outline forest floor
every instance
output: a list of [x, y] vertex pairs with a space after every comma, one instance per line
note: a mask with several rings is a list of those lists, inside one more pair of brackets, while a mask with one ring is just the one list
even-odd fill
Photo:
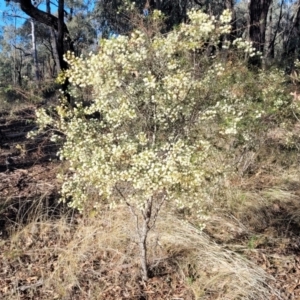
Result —
[[[252, 297], [232, 293], [231, 288], [236, 291], [239, 287], [232, 288], [230, 274], [222, 278], [212, 274], [213, 270], [212, 263], [204, 261], [203, 276], [192, 272], [190, 263], [186, 263], [187, 271], [180, 264], [187, 250], [175, 250], [171, 247], [159, 257], [152, 255], [152, 261], [156, 263], [150, 280], [145, 285], [140, 282], [136, 262], [128, 258], [135, 250], [135, 246], [126, 249], [127, 258], [120, 248], [130, 245], [130, 241], [126, 241], [119, 225], [113, 226], [115, 218], [96, 223], [88, 220], [58, 202], [59, 183], [55, 176], [63, 170], [62, 163], [56, 159], [57, 147], [44, 134], [28, 140], [25, 135], [36, 127], [35, 120], [34, 107], [28, 107], [10, 114], [0, 112], [0, 287], [0, 299], [179, 299], [265, 299], [262, 293], [259, 298], [254, 292]], [[293, 168], [285, 169], [285, 178], [275, 175], [282, 171], [277, 170], [257, 172], [246, 179], [240, 179], [230, 184], [244, 191], [247, 199], [243, 204], [243, 209], [237, 208], [237, 204], [231, 204], [216, 211], [208, 220], [203, 234], [212, 247], [218, 248], [227, 253], [234, 253], [250, 261], [251, 268], [266, 273], [264, 281], [258, 278], [256, 282], [270, 289], [269, 299], [300, 299], [300, 178], [297, 167], [300, 157], [296, 154]], [[103, 250], [104, 246], [111, 242], [115, 250]], [[221, 259], [213, 265], [218, 269], [224, 263]], [[196, 286], [202, 279], [203, 285], [200, 292]], [[112, 241], [111, 233], [120, 239]], [[246, 268], [245, 272], [252, 276], [251, 270]], [[8, 157], [12, 159], [9, 164], [5, 163]], [[95, 236], [97, 232], [100, 236], [98, 240]], [[125, 213], [122, 218], [126, 219]]]

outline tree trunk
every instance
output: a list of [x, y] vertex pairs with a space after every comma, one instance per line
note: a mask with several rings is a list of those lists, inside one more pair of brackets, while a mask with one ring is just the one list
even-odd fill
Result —
[[57, 40], [57, 49], [59, 60], [60, 68], [62, 69], [66, 69], [67, 67], [67, 65], [63, 58], [64, 50], [64, 33], [65, 35], [64, 26], [65, 26], [64, 21], [64, 0], [59, 0], [58, 3], [58, 21]]
[[15, 62], [15, 71], [17, 83], [21, 88], [22, 86], [22, 76], [23, 60], [23, 55], [21, 51], [20, 52], [20, 60], [18, 65], [16, 61]]
[[291, 24], [286, 38], [284, 41], [282, 58], [284, 61], [288, 61], [288, 64], [291, 69], [293, 69], [293, 63], [295, 59], [296, 57], [297, 59], [296, 52], [299, 41], [299, 37], [300, 13], [300, 0], [298, 0], [296, 6], [296, 11], [293, 17], [292, 24]]
[[[283, 6], [285, 2], [285, 0], [282, 0], [280, 6], [280, 11], [278, 20], [275, 31], [273, 34], [274, 35], [270, 34], [270, 40], [268, 44], [267, 42], [267, 46], [265, 50], [266, 52], [265, 57], [266, 55], [266, 58], [274, 59], [275, 57], [275, 43], [278, 33], [282, 19], [283, 15]], [[269, 23], [272, 23], [272, 16], [270, 13], [270, 18]]]
[[234, 0], [226, 0], [225, 3], [225, 5], [226, 9], [230, 10], [232, 14], [231, 29], [230, 35], [229, 38], [232, 42], [236, 37], [237, 33], [236, 18], [236, 14], [234, 8]]
[[[51, 55], [55, 65], [57, 73], [61, 71], [60, 68], [60, 64], [58, 52], [57, 45], [56, 35], [54, 30], [51, 26], [50, 28], [51, 46]], [[50, 0], [46, 0], [46, 9], [47, 13], [51, 14]], [[53, 69], [51, 73], [51, 76], [54, 76], [55, 73]]]
[[35, 27], [34, 20], [31, 19], [30, 21], [31, 25], [31, 29], [32, 47], [32, 55], [34, 63], [34, 69], [35, 79], [37, 83], [40, 79], [39, 75], [39, 71], [37, 55], [36, 45], [35, 32]]
[[58, 18], [55, 16], [46, 12], [40, 10], [33, 5], [32, 6], [31, 0], [20, 0], [20, 4], [21, 10], [29, 16], [37, 21], [55, 29], [57, 32], [58, 28]]
[[[264, 52], [264, 48], [266, 32], [267, 17], [268, 13], [272, 0], [250, 0], [249, 5], [250, 26], [249, 33], [250, 40], [253, 42], [253, 46], [255, 47], [257, 51]], [[260, 60], [256, 58], [250, 60], [250, 63], [257, 66], [260, 66]]]

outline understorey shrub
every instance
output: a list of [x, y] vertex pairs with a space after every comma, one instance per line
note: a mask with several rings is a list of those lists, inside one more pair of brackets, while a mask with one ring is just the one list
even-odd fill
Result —
[[[43, 109], [37, 112], [41, 130], [50, 124], [54, 130], [53, 141], [62, 138], [57, 132], [63, 133], [65, 140], [59, 154], [62, 159], [68, 161], [69, 169], [62, 177], [62, 199], [70, 199], [70, 206], [84, 210], [87, 203], [99, 212], [104, 204], [114, 208], [120, 205], [126, 205], [136, 220], [136, 238], [139, 245], [143, 280], [147, 280], [149, 275], [149, 263], [147, 259], [147, 237], [155, 222], [162, 206], [187, 210], [197, 218], [199, 227], [203, 225], [202, 205], [222, 183], [224, 175], [230, 168], [226, 160], [218, 160], [219, 151], [226, 149], [230, 157], [233, 145], [250, 143], [255, 138], [267, 115], [277, 115], [284, 110], [290, 109], [290, 97], [282, 87], [284, 75], [276, 69], [267, 76], [261, 71], [248, 71], [245, 59], [258, 54], [249, 42], [238, 39], [232, 43], [226, 40], [226, 35], [230, 33], [231, 12], [225, 10], [219, 19], [193, 9], [189, 14], [189, 22], [180, 26], [167, 34], [149, 30], [150, 22], [156, 29], [163, 15], [155, 10], [147, 20], [147, 30], [135, 30], [130, 35], [101, 40], [99, 52], [84, 58], [69, 52], [64, 56], [70, 67], [59, 76], [62, 81], [67, 77], [71, 84], [70, 92], [74, 100], [72, 107], [63, 97], [57, 109], [57, 117], [50, 117]], [[91, 94], [87, 104], [80, 95], [86, 88]]]

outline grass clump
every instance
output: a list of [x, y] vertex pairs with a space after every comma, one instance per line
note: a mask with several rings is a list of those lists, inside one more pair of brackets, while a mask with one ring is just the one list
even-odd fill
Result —
[[[155, 227], [148, 239], [149, 257], [149, 266], [151, 277], [147, 283], [141, 284], [141, 276], [139, 268], [139, 257], [138, 246], [135, 242], [134, 235], [136, 234], [134, 222], [129, 222], [130, 214], [125, 206], [115, 211], [108, 210], [92, 218], [78, 215], [69, 220], [63, 219], [51, 222], [32, 222], [13, 235], [10, 241], [1, 245], [3, 251], [1, 260], [4, 268], [8, 274], [6, 293], [1, 294], [8, 299], [15, 299], [22, 296], [25, 291], [41, 299], [72, 299], [76, 297], [83, 299], [141, 299], [142, 295], [148, 299], [168, 299], [178, 297], [190, 299], [268, 299], [274, 291], [267, 283], [272, 279], [264, 271], [241, 256], [214, 243], [203, 233], [190, 224], [179, 219], [165, 210], [158, 219]], [[9, 273], [10, 268], [16, 268], [16, 274]]]

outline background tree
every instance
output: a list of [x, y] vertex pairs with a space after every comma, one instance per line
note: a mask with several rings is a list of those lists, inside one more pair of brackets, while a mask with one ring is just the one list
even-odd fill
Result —
[[[20, 86], [27, 82], [22, 80], [23, 75], [28, 76], [31, 81], [34, 77], [34, 65], [42, 80], [46, 78], [55, 78], [63, 66], [63, 70], [68, 67], [62, 56], [68, 50], [74, 50], [76, 55], [86, 55], [99, 49], [98, 43], [101, 38], [109, 38], [114, 35], [123, 34], [127, 35], [134, 29], [146, 24], [154, 9], [158, 9], [165, 14], [163, 32], [174, 30], [179, 23], [189, 22], [185, 12], [191, 8], [200, 9], [208, 14], [213, 15], [217, 18], [226, 7], [232, 12], [231, 33], [221, 37], [218, 51], [222, 51], [226, 57], [226, 49], [222, 47], [225, 41], [240, 37], [254, 42], [255, 47], [263, 53], [263, 66], [277, 65], [283, 67], [290, 72], [293, 68], [293, 61], [299, 57], [299, 1], [269, 0], [262, 1], [230, 0], [223, 1], [219, 0], [208, 1], [204, 0], [164, 1], [138, 1], [134, 11], [131, 8], [133, 2], [124, 0], [104, 1], [85, 0], [81, 1], [70, 0], [54, 2], [50, 5], [50, 0], [46, 0], [45, 12], [35, 6], [30, 0], [16, 0], [15, 6], [10, 5], [9, 9], [14, 8], [20, 16], [27, 18], [31, 16], [35, 22], [36, 50], [38, 54], [35, 63], [26, 55], [31, 51], [32, 39], [31, 30], [29, 24], [18, 22], [17, 30], [15, 30], [18, 43], [13, 44], [22, 50], [18, 50], [11, 44], [11, 57], [13, 68], [13, 82]], [[14, 28], [14, 17], [6, 17], [8, 26], [12, 26], [10, 30]], [[260, 62], [251, 58], [251, 63], [259, 66]], [[63, 86], [66, 90], [67, 83]]]
[[300, 50], [299, 52], [300, 40], [299, 34], [300, 30], [300, 1], [298, 0], [286, 7], [286, 23], [282, 47], [282, 56], [283, 60], [287, 63], [287, 68], [293, 69], [293, 64], [295, 59], [299, 59]]
[[19, 3], [22, 11], [33, 19], [40, 23], [44, 24], [52, 28], [57, 32], [56, 39], [56, 45], [59, 64], [59, 69], [66, 69], [67, 65], [63, 58], [63, 53], [64, 55], [65, 48], [64, 44], [67, 44], [67, 49], [73, 51], [73, 47], [71, 39], [69, 33], [68, 29], [64, 21], [64, 0], [58, 0], [58, 17], [50, 13], [49, 10], [46, 12], [39, 9], [34, 5], [32, 4], [31, 0], [15, 0], [15, 2]]
[[[267, 18], [269, 10], [272, 0], [250, 0], [249, 5], [249, 37], [253, 44], [256, 49], [262, 53], [264, 52], [265, 39], [267, 26]], [[260, 61], [252, 59], [251, 62], [256, 65], [258, 65]]]

